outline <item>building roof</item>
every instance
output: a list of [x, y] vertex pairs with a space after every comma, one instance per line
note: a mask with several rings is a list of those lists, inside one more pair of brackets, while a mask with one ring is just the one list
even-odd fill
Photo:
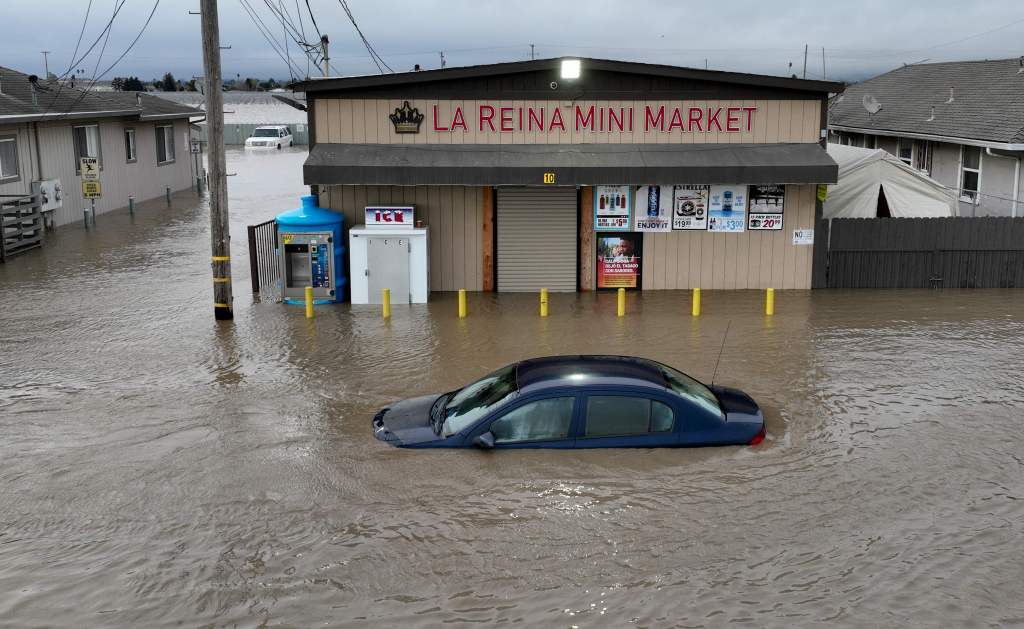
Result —
[[[555, 70], [560, 70], [562, 58], [543, 59], [386, 74], [332, 78], [313, 78], [293, 84], [291, 88], [309, 93], [339, 91], [399, 85], [409, 85]], [[733, 84], [760, 87], [788, 89], [805, 92], [815, 92], [823, 94], [842, 92], [844, 87], [842, 83], [805, 80], [779, 76], [759, 75], [634, 62], [573, 57], [580, 60], [584, 75], [589, 69], [626, 74]]]
[[609, 181], [624, 184], [730, 183], [740, 181], [751, 184], [812, 184], [837, 182], [838, 167], [818, 143], [766, 144], [543, 144], [502, 145], [486, 144], [352, 144], [318, 143], [312, 149], [304, 165], [304, 182], [309, 185], [376, 184], [415, 185], [541, 185], [545, 173], [555, 173], [555, 185], [593, 185]]
[[[931, 137], [981, 145], [993, 144], [993, 148], [1024, 148], [1024, 58], [908, 65], [849, 87], [832, 104], [829, 121], [830, 127], [840, 130], [864, 131], [881, 135], [897, 135]], [[876, 113], [870, 115], [864, 101], [872, 98], [882, 106]]]
[[203, 114], [195, 108], [169, 101], [146, 93], [124, 92], [95, 92], [81, 88], [88, 81], [80, 81], [77, 86], [55, 80], [45, 80], [0, 66], [0, 123], [107, 117], [128, 117], [140, 120], [153, 120], [188, 117]]

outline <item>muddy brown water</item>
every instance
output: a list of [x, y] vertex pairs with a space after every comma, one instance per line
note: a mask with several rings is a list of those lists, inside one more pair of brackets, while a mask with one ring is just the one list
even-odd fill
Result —
[[[98, 217], [99, 229], [61, 228], [46, 248], [0, 265], [0, 626], [433, 626], [461, 624], [561, 627], [876, 626], [1008, 626], [1024, 624], [1024, 391], [1024, 291], [778, 292], [775, 318], [760, 315], [760, 294], [708, 292], [700, 319], [690, 318], [686, 292], [631, 294], [627, 318], [616, 319], [614, 295], [551, 295], [551, 317], [540, 320], [535, 295], [469, 296], [470, 318], [459, 321], [452, 295], [435, 295], [430, 305], [396, 309], [389, 323], [372, 307], [325, 307], [309, 322], [300, 309], [251, 300], [243, 228], [297, 203], [303, 152], [230, 156], [236, 303], [236, 323], [220, 326], [211, 318], [206, 207], [192, 193], [178, 194], [173, 210], [148, 202], [132, 218], [122, 212]], [[452, 388], [507, 362], [534, 355], [594, 352], [645, 355], [709, 380], [727, 323], [730, 329], [716, 379], [745, 388], [767, 409], [770, 438], [760, 448], [495, 452], [394, 450], [372, 439], [372, 412], [396, 398]]]

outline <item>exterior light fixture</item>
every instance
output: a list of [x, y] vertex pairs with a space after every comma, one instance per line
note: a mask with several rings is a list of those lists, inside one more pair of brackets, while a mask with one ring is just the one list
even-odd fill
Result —
[[574, 79], [579, 78], [580, 74], [581, 66], [579, 59], [563, 59], [561, 62], [561, 79]]

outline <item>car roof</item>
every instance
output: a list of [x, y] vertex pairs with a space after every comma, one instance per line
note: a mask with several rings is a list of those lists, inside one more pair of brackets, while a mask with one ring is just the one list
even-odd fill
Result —
[[518, 387], [522, 392], [555, 386], [581, 386], [596, 385], [637, 386], [664, 389], [668, 385], [660, 364], [653, 361], [636, 357], [591, 355], [570, 355], [528, 359], [517, 364], [516, 377]]
[[264, 125], [260, 126], [257, 126], [256, 129], [280, 129], [287, 128], [288, 125]]

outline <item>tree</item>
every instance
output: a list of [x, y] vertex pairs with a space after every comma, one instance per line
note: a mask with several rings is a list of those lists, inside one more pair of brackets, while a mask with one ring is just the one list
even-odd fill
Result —
[[185, 91], [192, 92], [196, 92], [198, 91], [195, 79], [191, 79], [185, 86]]
[[116, 77], [111, 81], [111, 85], [114, 90], [123, 91], [146, 91], [146, 88], [139, 78], [134, 76], [127, 77]]
[[115, 91], [124, 91], [124, 80], [120, 77], [114, 77], [111, 81], [111, 88]]
[[166, 92], [170, 92], [177, 91], [177, 84], [174, 77], [172, 73], [167, 72], [164, 76], [161, 82], [161, 89]]

